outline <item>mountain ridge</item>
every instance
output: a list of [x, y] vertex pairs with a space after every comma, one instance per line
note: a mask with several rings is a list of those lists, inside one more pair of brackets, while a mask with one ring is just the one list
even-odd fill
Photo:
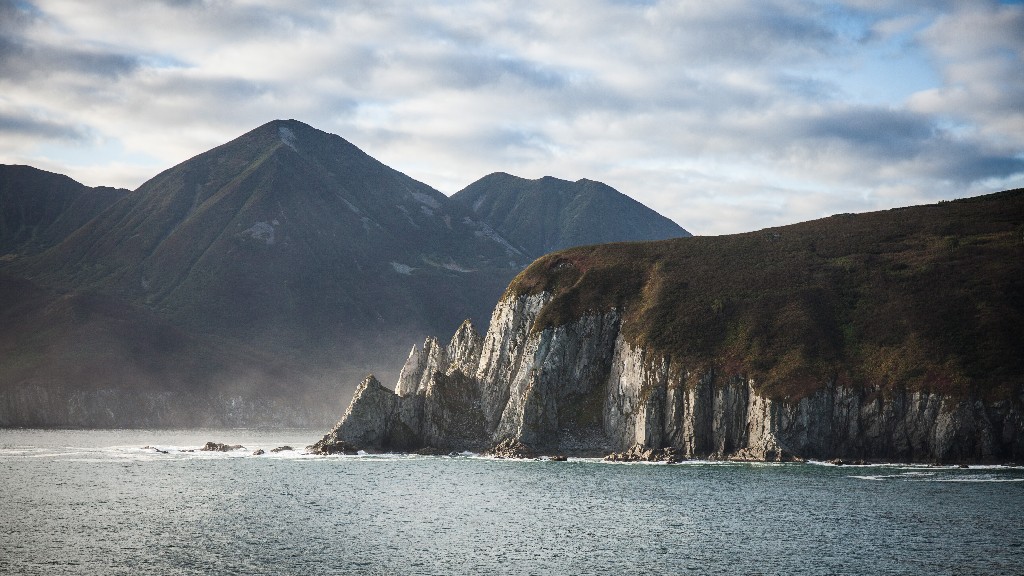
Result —
[[[334, 420], [332, 408], [316, 400], [332, 389], [344, 400], [348, 388], [337, 385], [367, 372], [398, 373], [394, 354], [427, 334], [452, 330], [466, 318], [485, 325], [490, 308], [516, 273], [532, 260], [475, 213], [431, 187], [380, 163], [345, 139], [294, 120], [274, 120], [163, 171], [71, 231], [37, 250], [17, 252], [0, 264], [0, 284], [24, 297], [8, 328], [18, 325], [52, 339], [11, 337], [11, 358], [32, 369], [1, 370], [0, 392], [18, 390], [17, 410], [5, 414], [0, 398], [0, 424], [23, 422], [32, 398], [41, 390], [65, 403], [48, 425], [85, 421], [66, 411], [82, 403], [112, 411], [138, 425], [124, 410], [149, 404], [128, 400], [133, 385], [122, 375], [135, 373], [150, 383], [162, 379], [156, 365], [189, 365], [188, 355], [204, 348], [221, 351], [203, 361], [240, 383], [247, 372], [244, 349], [257, 353], [248, 388], [219, 383], [211, 371], [195, 371], [189, 399], [175, 396], [182, 380], [174, 375], [153, 402], [165, 404], [162, 412], [181, 419], [198, 397], [211, 398], [205, 411], [224, 410], [229, 396], [252, 408], [246, 413], [280, 425], [259, 402], [279, 402], [291, 381], [297, 409], [283, 409], [290, 422]], [[133, 347], [116, 336], [117, 327], [144, 340], [147, 322], [157, 332], [174, 335], [165, 355], [150, 362], [138, 354], [124, 354], [124, 366], [110, 366], [114, 359], [87, 345], [87, 340], [106, 341], [113, 350]], [[45, 310], [66, 307], [69, 302], [121, 302], [125, 315], [104, 304], [80, 322], [48, 315]], [[43, 359], [57, 349], [81, 359], [81, 367], [50, 371]], [[73, 373], [75, 378], [96, 379], [54, 394], [52, 374]], [[102, 399], [104, 380], [121, 400], [116, 406]], [[217, 414], [196, 415], [202, 421], [216, 426]], [[17, 322], [29, 316], [52, 327]], [[150, 347], [148, 353], [161, 356], [160, 347]], [[57, 334], [73, 335], [81, 346]], [[95, 394], [94, 400], [82, 400], [80, 394]]]
[[46, 171], [23, 165], [0, 165], [0, 248], [0, 257], [12, 260], [22, 255], [39, 253], [55, 245], [109, 207], [127, 195], [128, 191], [109, 187], [88, 187], [64, 175]]
[[530, 253], [537, 256], [572, 246], [603, 243], [611, 241], [638, 241], [691, 236], [686, 230], [642, 204], [605, 184], [584, 178], [573, 182], [548, 176], [532, 180], [497, 171], [480, 179], [450, 197], [482, 218], [497, 231]]

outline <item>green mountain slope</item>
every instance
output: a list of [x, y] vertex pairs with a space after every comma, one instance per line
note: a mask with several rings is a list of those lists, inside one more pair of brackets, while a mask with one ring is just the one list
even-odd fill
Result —
[[551, 177], [529, 180], [502, 173], [495, 173], [476, 181], [452, 197], [522, 250], [535, 257], [568, 247], [620, 241], [656, 240], [690, 236], [688, 232], [670, 220], [631, 198], [602, 183], [584, 179], [572, 182]]
[[593, 311], [615, 307], [623, 311], [623, 332], [630, 341], [671, 359], [673, 368], [697, 375], [710, 368], [754, 378], [760, 391], [775, 398], [800, 398], [831, 380], [879, 388], [880, 393], [896, 387], [1001, 398], [1020, 393], [1024, 378], [1024, 238], [1024, 189], [933, 205], [856, 215], [843, 215], [746, 234], [578, 248], [551, 254], [536, 261], [515, 279], [509, 289], [516, 294], [550, 291], [556, 296], [542, 314], [535, 329], [562, 324]]

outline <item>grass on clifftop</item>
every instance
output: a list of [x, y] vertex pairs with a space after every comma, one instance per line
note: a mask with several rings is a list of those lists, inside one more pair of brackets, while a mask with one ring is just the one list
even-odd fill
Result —
[[508, 290], [514, 294], [549, 291], [555, 295], [539, 316], [535, 329], [564, 324], [586, 314], [616, 307], [623, 311], [623, 333], [629, 341], [672, 359], [672, 367], [696, 373], [711, 367], [753, 378], [761, 392], [775, 398], [800, 398], [834, 378], [845, 384], [879, 386], [882, 390], [904, 387], [958, 395], [975, 394], [985, 398], [1006, 397], [1024, 386], [1024, 189], [932, 205], [855, 215], [840, 215], [800, 224], [735, 235], [583, 247], [557, 252], [538, 259], [512, 282]]

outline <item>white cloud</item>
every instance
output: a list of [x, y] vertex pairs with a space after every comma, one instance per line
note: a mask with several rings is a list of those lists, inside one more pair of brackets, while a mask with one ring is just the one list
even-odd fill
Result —
[[295, 118], [343, 136], [386, 163], [450, 194], [489, 172], [602, 180], [701, 234], [741, 231], [848, 212], [975, 194], [1024, 183], [1024, 8], [986, 2], [954, 3], [851, 0], [842, 5], [791, 0], [699, 2], [350, 2], [335, 4], [214, 0], [145, 3], [0, 0], [0, 162], [20, 161], [67, 173], [88, 183], [135, 187], [145, 178], [274, 118]]

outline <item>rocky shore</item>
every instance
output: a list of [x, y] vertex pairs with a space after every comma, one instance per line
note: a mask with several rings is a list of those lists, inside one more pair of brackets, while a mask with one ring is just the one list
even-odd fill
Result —
[[482, 337], [469, 322], [464, 323], [446, 346], [431, 338], [411, 351], [393, 391], [370, 375], [361, 383], [341, 421], [310, 450], [324, 454], [365, 451], [428, 452], [475, 451], [508, 458], [544, 455], [604, 456], [613, 461], [674, 461], [697, 458], [763, 461], [838, 460], [845, 462], [878, 461], [941, 463], [1008, 462], [1024, 460], [1024, 393], [1013, 400], [990, 401], [981, 398], [948, 396], [920, 390], [884, 390], [851, 387], [826, 381], [812, 394], [791, 400], [762, 397], [751, 379], [722, 369], [693, 374], [674, 366], [669, 358], [657, 357], [629, 343], [621, 332], [621, 316], [616, 310], [586, 315], [571, 323], [538, 331], [533, 324], [551, 297], [546, 293], [506, 296], [495, 308], [488, 333]]

